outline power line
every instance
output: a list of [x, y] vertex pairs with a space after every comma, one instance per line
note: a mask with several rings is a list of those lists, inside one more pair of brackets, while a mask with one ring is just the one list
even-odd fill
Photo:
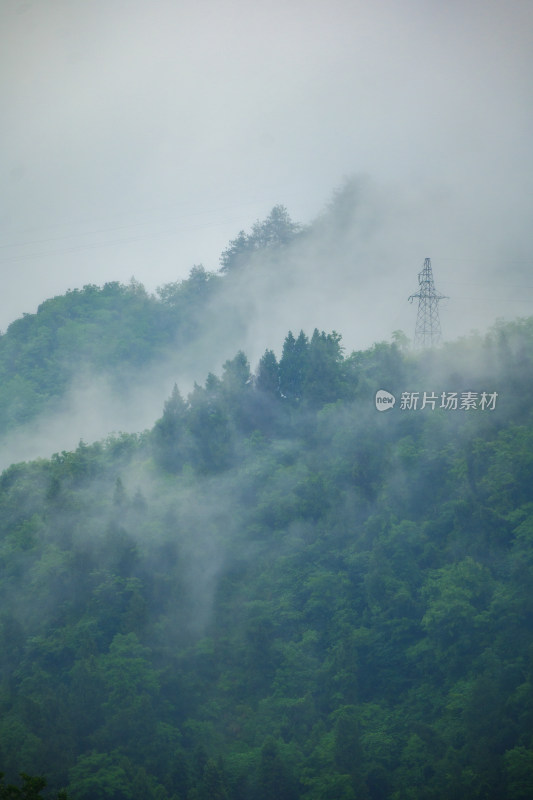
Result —
[[128, 238], [107, 240], [98, 242], [91, 242], [68, 247], [11, 256], [0, 259], [0, 264], [13, 263], [64, 254], [102, 248], [112, 247], [126, 244], [130, 244], [142, 241], [166, 238], [172, 237], [189, 230], [202, 230], [217, 227], [238, 221], [239, 218], [234, 218], [218, 222], [214, 222], [207, 224], [200, 224], [193, 226], [184, 226], [170, 230], [166, 230]]
[[[0, 249], [4, 249], [12, 247], [21, 247], [45, 244], [50, 242], [61, 241], [72, 238], [97, 235], [135, 228], [142, 226], [164, 224], [186, 220], [194, 217], [207, 216], [214, 214], [219, 214], [223, 211], [234, 210], [242, 208], [253, 203], [246, 203], [227, 206], [222, 209], [218, 208], [193, 212], [173, 219], [159, 220], [156, 218], [144, 221], [140, 220], [121, 225], [101, 228], [95, 230], [85, 231], [82, 230], [55, 236], [34, 240], [0, 244]], [[235, 220], [230, 218], [229, 223]], [[226, 224], [223, 222], [214, 224]]]

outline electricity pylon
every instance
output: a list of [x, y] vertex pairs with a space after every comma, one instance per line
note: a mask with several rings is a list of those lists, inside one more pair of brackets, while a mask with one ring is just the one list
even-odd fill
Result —
[[438, 294], [435, 288], [430, 258], [425, 258], [424, 265], [418, 275], [419, 291], [408, 298], [411, 303], [417, 297], [419, 302], [416, 322], [414, 342], [415, 347], [427, 348], [437, 345], [441, 338], [441, 330], [438, 309], [438, 302], [443, 299], [448, 299], [443, 295]]

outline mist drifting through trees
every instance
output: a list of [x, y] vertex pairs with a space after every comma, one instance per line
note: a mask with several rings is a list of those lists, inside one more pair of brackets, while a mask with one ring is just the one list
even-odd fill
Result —
[[[533, 790], [532, 605], [533, 420], [531, 415], [533, 320], [495, 323], [487, 332], [448, 342], [435, 351], [412, 352], [404, 332], [360, 349], [348, 350], [340, 331], [291, 325], [278, 340], [265, 343], [256, 331], [278, 328], [285, 316], [261, 301], [278, 290], [297, 297], [303, 253], [352, 229], [353, 183], [312, 226], [296, 225], [282, 206], [229, 242], [216, 273], [195, 265], [186, 280], [165, 284], [153, 296], [137, 281], [84, 287], [43, 302], [36, 314], [17, 319], [0, 339], [0, 425], [7, 464], [0, 478], [0, 769], [5, 775], [0, 796], [56, 796], [65, 790], [74, 800], [152, 798], [159, 800], [401, 800], [405, 798], [526, 799]], [[57, 419], [72, 436], [91, 410], [108, 435], [24, 460], [24, 449], [48, 424], [50, 437], [32, 445], [51, 448]], [[109, 428], [134, 405], [147, 407], [145, 429]], [[375, 406], [378, 389], [397, 399], [383, 414]]]

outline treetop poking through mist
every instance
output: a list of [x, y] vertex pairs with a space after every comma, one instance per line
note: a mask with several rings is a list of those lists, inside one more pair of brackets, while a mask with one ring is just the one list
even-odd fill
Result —
[[267, 218], [262, 222], [257, 221], [253, 226], [250, 235], [241, 230], [236, 238], [231, 241], [220, 257], [220, 266], [221, 272], [226, 273], [244, 266], [254, 253], [268, 249], [272, 249], [289, 244], [304, 227], [292, 221], [286, 208], [281, 205], [277, 205], [272, 210]]

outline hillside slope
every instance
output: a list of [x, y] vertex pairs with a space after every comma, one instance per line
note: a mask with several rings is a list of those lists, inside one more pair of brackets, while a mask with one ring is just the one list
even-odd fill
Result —
[[[280, 361], [267, 350], [253, 379], [245, 354], [239, 353], [184, 401], [176, 387], [153, 430], [140, 435], [125, 434], [45, 460], [13, 465], [0, 478], [0, 771], [45, 774], [53, 791], [65, 786], [73, 798], [145, 798], [318, 799], [489, 798], [508, 800], [530, 797], [533, 785], [533, 604], [533, 420], [531, 407], [533, 319], [495, 328], [485, 339], [465, 340], [416, 357], [385, 343], [344, 357], [339, 334], [287, 335]], [[378, 413], [373, 399], [378, 388], [394, 393], [398, 401], [390, 411]], [[448, 399], [456, 391], [458, 408]]]
[[69, 415], [64, 405], [67, 396], [81, 380], [107, 379], [111, 397], [126, 396], [133, 402], [140, 384], [161, 379], [161, 369], [188, 377], [192, 373], [214, 369], [239, 347], [249, 323], [250, 301], [243, 303], [242, 274], [251, 268], [258, 257], [283, 261], [289, 246], [303, 232], [282, 206], [276, 206], [263, 222], [257, 221], [248, 235], [243, 230], [221, 255], [219, 272], [208, 272], [201, 266], [193, 266], [187, 279], [160, 286], [154, 296], [133, 278], [127, 286], [113, 281], [101, 287], [90, 285], [47, 300], [40, 305], [35, 314], [26, 314], [12, 323], [0, 338], [0, 440], [10, 431], [52, 412]]

